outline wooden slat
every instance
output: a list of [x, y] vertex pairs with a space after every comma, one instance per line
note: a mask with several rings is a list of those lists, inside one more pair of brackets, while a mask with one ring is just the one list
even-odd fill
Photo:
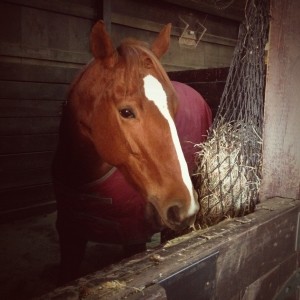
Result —
[[189, 85], [199, 92], [202, 95], [209, 105], [212, 111], [213, 117], [214, 117], [217, 111], [224, 88], [228, 72], [228, 68], [218, 68], [220, 69], [192, 70], [187, 71], [183, 71], [167, 72], [171, 80], [183, 82]]
[[54, 197], [51, 185], [51, 166], [53, 154], [57, 144], [58, 132], [62, 102], [65, 101], [69, 85], [83, 65], [91, 59], [91, 55], [89, 51], [89, 34], [96, 15], [96, 2], [92, 0], [49, 1], [41, 0], [13, 0], [0, 2], [1, 20], [0, 65], [0, 208], [0, 221], [22, 217], [55, 209]]
[[229, 68], [218, 68], [216, 69], [207, 69], [191, 70], [183, 71], [175, 72], [177, 71], [172, 72], [168, 72], [168, 74], [171, 80], [180, 81], [180, 82], [189, 83], [213, 82], [218, 81], [226, 81], [226, 80], [228, 73]]
[[38, 117], [52, 117], [50, 116], [56, 117], [61, 115], [62, 109], [63, 101], [39, 100], [24, 100], [4, 99], [0, 99], [0, 117]]
[[12, 4], [16, 4], [28, 7], [37, 8], [37, 9], [49, 11], [66, 15], [74, 16], [89, 19], [96, 19], [96, 14], [94, 6], [93, 8], [94, 1], [82, 1], [82, 4], [70, 1], [66, 2], [58, 0], [46, 1], [48, 0], [5, 0]]
[[48, 203], [43, 203], [39, 205], [37, 205], [21, 208], [23, 209], [12, 210], [0, 212], [0, 223], [5, 223], [17, 220], [17, 219], [21, 219], [30, 217], [35, 216], [40, 216], [44, 214], [53, 213], [56, 209], [56, 203], [54, 202], [46, 202]]
[[0, 81], [0, 99], [26, 99], [31, 100], [35, 99], [44, 100], [65, 100], [69, 85], [67, 84], [62, 84], [40, 83], [27, 82], [11, 81]]
[[[65, 50], [55, 49], [45, 49], [47, 50], [33, 48], [25, 45], [14, 44], [3, 41], [0, 44], [0, 55], [11, 57], [22, 57], [35, 59], [46, 60], [51, 60], [61, 62], [67, 62], [79, 64], [84, 64], [88, 63], [91, 59], [91, 54], [82, 52], [74, 52]], [[89, 35], [87, 34], [84, 36], [86, 37]]]
[[[286, 258], [283, 262], [279, 264], [269, 272], [263, 276], [259, 278], [249, 286], [247, 288], [243, 296], [243, 299], [262, 299], [260, 300], [269, 299], [277, 299], [274, 298], [281, 288], [293, 273], [295, 271], [295, 267], [297, 263], [297, 253], [294, 253]], [[296, 297], [294, 298], [293, 297], [287, 299], [297, 299]], [[289, 290], [285, 293], [288, 294]], [[259, 295], [259, 297], [256, 296]]]
[[[116, 13], [112, 13], [112, 22], [115, 24], [133, 28], [131, 29], [136, 29], [154, 32], [159, 33], [162, 27], [162, 24], [149, 20], [143, 19], [139, 17], [135, 17], [123, 15]], [[236, 39], [209, 33], [206, 33], [203, 37], [201, 41], [204, 42], [214, 43], [229, 46], [235, 46], [237, 40]], [[171, 35], [177, 38], [181, 36], [183, 29], [175, 26], [172, 27]]]
[[219, 5], [223, 5], [223, 3], [221, 2], [209, 1], [210, 2], [205, 1], [185, 0], [164, 0], [167, 2], [194, 9], [199, 11], [218, 16], [228, 19], [230, 19], [238, 21], [242, 21], [244, 18], [244, 13], [243, 13], [246, 1], [245, 0], [239, 1], [234, 1], [232, 5], [231, 5], [226, 9], [218, 9], [218, 6], [214, 5], [214, 3], [219, 3]]
[[2, 136], [1, 135], [0, 142], [0, 154], [6, 154], [27, 153], [33, 152], [54, 151], [57, 145], [58, 139], [58, 132], [53, 134], [48, 134], [26, 135]]
[[111, 25], [112, 21], [111, 18], [112, 14], [111, 5], [112, 0], [100, 0], [98, 1], [97, 2], [97, 19], [103, 20], [107, 31], [110, 35], [111, 33]]
[[23, 63], [24, 60], [15, 60], [15, 62], [7, 62], [0, 58], [0, 80], [11, 81], [24, 81], [40, 83], [58, 83], [69, 84], [80, 70], [82, 66], [70, 66], [66, 63], [64, 67], [62, 67], [55, 65], [50, 62], [46, 63], [41, 61], [32, 61], [31, 60], [32, 64], [28, 63]]
[[48, 168], [50, 169], [54, 153], [49, 151], [49, 152], [26, 153], [15, 154], [5, 155], [0, 155], [1, 174], [5, 175], [6, 172], [17, 172], [20, 170], [28, 170], [42, 168]]
[[49, 167], [45, 168], [31, 169], [28, 170], [24, 169], [21, 169], [16, 172], [17, 171], [6, 172], [5, 174], [1, 173], [0, 175], [1, 179], [0, 184], [0, 190], [17, 188], [36, 185], [48, 184], [52, 182], [52, 180], [51, 171]]
[[[54, 14], [46, 10], [41, 10], [33, 8], [29, 6], [21, 6], [0, 2], [0, 10], [2, 13], [2, 26], [6, 31], [1, 35], [0, 52], [1, 56], [14, 57], [22, 57], [52, 61], [69, 62], [82, 64], [88, 62], [91, 57], [89, 50], [89, 35], [93, 21], [86, 19], [76, 18], [62, 14]], [[56, 2], [63, 7], [66, 3], [58, 1]], [[13, 26], [11, 26], [11, 17], [14, 16]], [[69, 10], [73, 5], [68, 5]], [[20, 3], [27, 2], [22, 0]], [[47, 1], [40, 1], [46, 3]]]
[[6, 190], [0, 190], [0, 211], [4, 211], [20, 209], [24, 207], [27, 207], [39, 204], [39, 205], [45, 203], [49, 202], [53, 202], [55, 199], [52, 185], [50, 184], [45, 185], [31, 186], [23, 188], [17, 188]]
[[58, 132], [60, 119], [59, 117], [34, 117], [32, 118], [0, 118], [0, 136], [18, 135], [45, 134], [55, 134]]
[[212, 111], [213, 117], [215, 116], [220, 103], [220, 100], [224, 89], [225, 83], [226, 82], [213, 82], [209, 83], [189, 83], [189, 85], [199, 92], [204, 98], [210, 107]]
[[53, 152], [44, 152], [40, 153], [31, 153], [3, 155], [0, 156], [0, 160], [1, 170], [0, 174], [1, 178], [0, 185], [0, 191], [5, 189], [30, 186], [35, 185], [45, 184], [51, 182], [51, 167], [53, 156]]

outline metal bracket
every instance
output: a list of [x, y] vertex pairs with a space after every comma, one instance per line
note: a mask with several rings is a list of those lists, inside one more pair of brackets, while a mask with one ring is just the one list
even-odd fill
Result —
[[182, 46], [190, 48], [196, 48], [198, 44], [207, 30], [208, 29], [197, 20], [195, 24], [195, 28], [189, 30], [190, 24], [186, 21], [180, 16], [178, 17], [185, 26], [181, 35], [179, 38], [179, 42], [180, 46]]
[[164, 279], [158, 283], [166, 290], [167, 299], [177, 300], [188, 299], [200, 299], [204, 300], [206, 299], [210, 300], [214, 298], [215, 285], [216, 275], [216, 266], [217, 258], [219, 253], [216, 252], [194, 263]]

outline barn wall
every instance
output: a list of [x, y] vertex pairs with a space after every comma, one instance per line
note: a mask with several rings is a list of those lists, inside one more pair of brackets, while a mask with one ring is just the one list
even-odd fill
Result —
[[300, 199], [300, 95], [300, 86], [299, 82], [300, 74], [300, 36], [299, 32], [300, 24], [299, 14], [300, 8], [300, 2], [296, 0], [279, 0], [277, 1], [271, 1], [271, 27], [269, 41], [269, 52], [266, 90], [265, 99], [264, 133], [263, 156], [263, 178], [261, 190], [261, 198], [264, 199], [276, 196], [295, 198]]
[[95, 13], [95, 1], [79, 0], [74, 0], [69, 3], [58, 1], [42, 1], [25, 0], [21, 1], [0, 2], [1, 21], [0, 32], [1, 39], [0, 48], [0, 164], [0, 219], [4, 222], [7, 218], [26, 215], [55, 208], [51, 182], [51, 162], [56, 144], [62, 101], [63, 103], [68, 85], [76, 73], [90, 58], [88, 47], [88, 35]]
[[[239, 21], [191, 10], [171, 3], [130, 0], [125, 1], [111, 0], [66, 0], [62, 1], [30, 0], [9, 0], [0, 2], [0, 172], [0, 220], [4, 221], [13, 218], [44, 212], [55, 209], [55, 205], [51, 183], [51, 163], [56, 145], [61, 109], [70, 82], [78, 71], [91, 57], [89, 50], [89, 33], [92, 25], [99, 15], [104, 15], [109, 28], [116, 46], [120, 39], [129, 36], [140, 38], [146, 41], [152, 41], [165, 23], [172, 22], [173, 26], [170, 52], [162, 59], [167, 71], [210, 68], [229, 66], [238, 31]], [[197, 48], [192, 49], [179, 46], [178, 39], [182, 32], [183, 26], [180, 22], [178, 15], [186, 16], [192, 13], [193, 17], [200, 21], [207, 27], [207, 31]]]
[[[185, 70], [209, 68], [229, 67], [238, 33], [239, 22], [235, 20], [215, 16], [188, 8], [161, 1], [140, 1], [130, 0], [124, 1], [112, 0], [112, 13], [111, 17], [113, 38], [115, 42], [129, 36], [135, 37], [147, 41], [153, 41], [157, 34], [165, 24], [172, 23], [172, 35], [170, 48], [168, 53], [163, 57], [162, 61], [167, 71]], [[195, 22], [198, 21], [205, 26], [207, 30], [196, 48], [191, 48], [184, 46], [180, 46], [178, 40], [182, 33], [185, 25], [180, 19], [180, 17], [189, 22], [190, 26], [189, 29], [197, 29]]]

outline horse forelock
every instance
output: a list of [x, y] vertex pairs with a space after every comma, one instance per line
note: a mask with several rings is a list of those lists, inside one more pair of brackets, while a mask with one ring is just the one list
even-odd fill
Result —
[[[174, 93], [176, 94], [175, 90], [166, 72], [158, 59], [150, 49], [148, 43], [137, 40], [130, 38], [126, 38], [128, 39], [123, 40], [117, 50], [119, 54], [124, 60], [124, 81], [125, 85], [129, 85], [138, 81], [141, 77], [141, 72], [150, 67], [145, 67], [145, 64], [147, 64], [147, 60], [150, 61], [151, 66], [160, 78], [156, 78], [163, 81], [161, 83]], [[74, 79], [69, 86], [67, 93], [67, 102], [71, 99], [73, 92], [85, 73], [96, 59], [93, 58], [82, 68]], [[114, 68], [110, 71], [116, 73], [115, 76], [116, 81], [119, 80], [118, 75], [118, 71]], [[107, 68], [103, 68], [103, 72], [108, 72]], [[123, 87], [127, 90], [131, 88], [128, 86]], [[101, 76], [99, 76], [100, 81]]]
[[[125, 61], [125, 74], [127, 82], [131, 81], [136, 82], [141, 76], [141, 72], [146, 73], [142, 76], [146, 76], [147, 70], [151, 66], [160, 78], [156, 78], [159, 80], [162, 80], [162, 84], [169, 87], [167, 88], [175, 93], [174, 88], [167, 74], [162, 65], [158, 59], [150, 49], [148, 43], [147, 43], [133, 39], [124, 39], [118, 48], [118, 52]], [[150, 66], [146, 65], [150, 62]]]

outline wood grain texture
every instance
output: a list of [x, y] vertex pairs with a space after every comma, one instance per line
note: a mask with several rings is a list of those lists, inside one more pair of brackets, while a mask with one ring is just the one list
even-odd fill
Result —
[[[247, 287], [253, 285], [259, 278], [265, 284], [272, 282], [277, 292], [284, 280], [296, 270], [295, 259], [298, 255], [295, 249], [295, 240], [298, 214], [300, 210], [300, 201], [287, 199], [276, 198], [266, 201], [262, 205], [258, 206], [257, 211], [245, 217], [224, 221], [215, 226], [205, 230], [193, 232], [179, 239], [170, 242], [165, 246], [133, 257], [82, 278], [78, 281], [71, 283], [65, 287], [59, 288], [48, 294], [41, 299], [65, 299], [68, 295], [69, 299], [78, 299], [83, 290], [89, 291], [85, 296], [86, 300], [99, 299], [137, 299], [147, 293], [148, 288], [153, 287], [156, 295], [160, 294], [163, 300], [165, 297], [156, 286], [162, 280], [213, 254], [218, 252], [217, 266], [215, 276], [215, 285], [213, 299], [242, 299]], [[101, 288], [102, 283], [117, 280], [123, 284], [123, 288], [113, 289]], [[267, 295], [261, 291], [260, 295]], [[157, 256], [160, 260], [154, 260]], [[279, 273], [274, 271], [278, 269]], [[263, 278], [269, 278], [269, 281]]]
[[299, 82], [300, 74], [300, 19], [298, 13], [300, 9], [300, 2], [296, 0], [278, 1], [271, 1], [271, 24], [269, 42], [269, 48], [267, 78], [265, 97], [265, 106], [263, 146], [263, 178], [260, 195], [262, 200], [275, 196], [280, 196], [300, 199], [300, 96], [300, 86]]

